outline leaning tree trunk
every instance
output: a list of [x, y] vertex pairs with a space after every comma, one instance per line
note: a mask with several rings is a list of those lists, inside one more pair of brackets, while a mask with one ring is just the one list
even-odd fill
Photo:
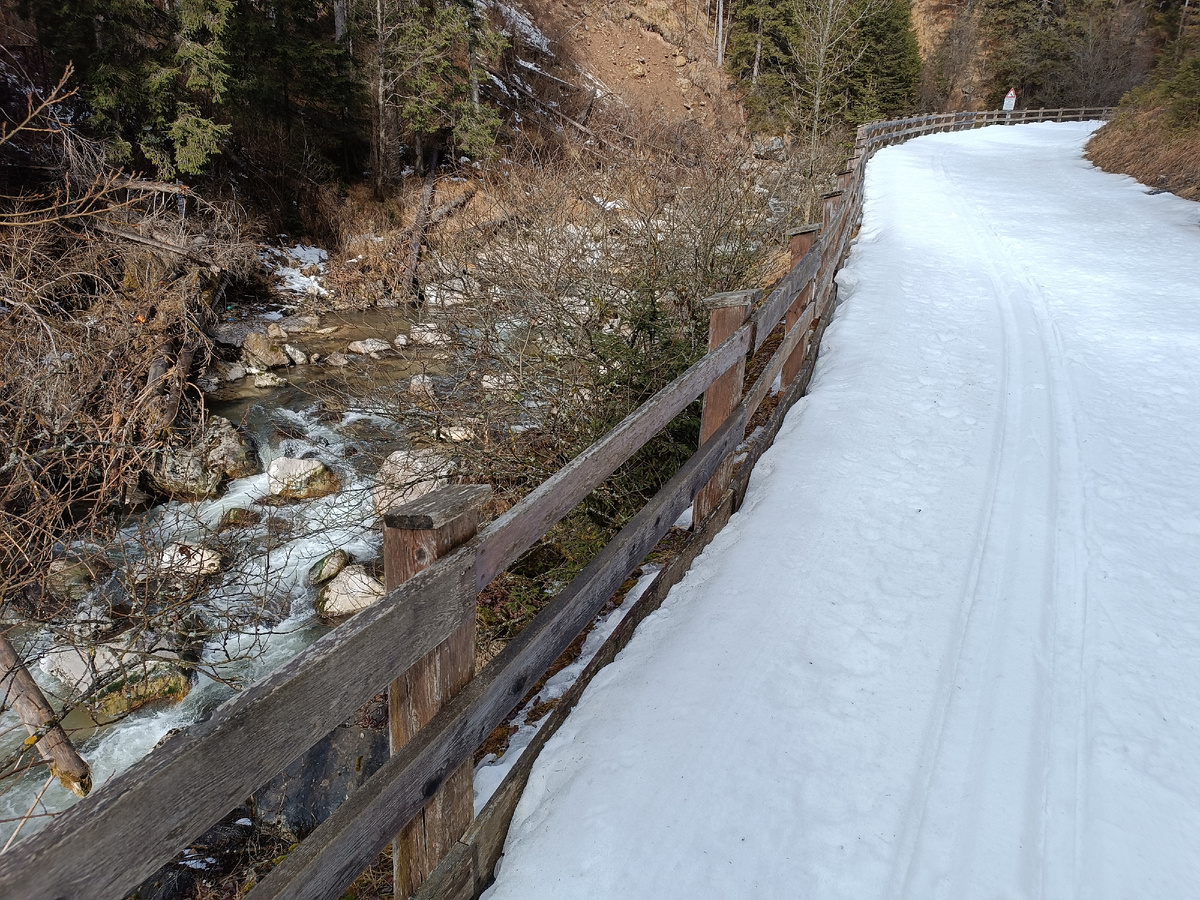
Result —
[[65, 788], [82, 797], [90, 792], [92, 785], [90, 769], [87, 763], [81, 758], [61, 726], [53, 709], [30, 674], [6, 635], [0, 634], [0, 686], [6, 703], [15, 710], [31, 736], [31, 740], [36, 737], [36, 746], [42, 758], [48, 762], [50, 771]]

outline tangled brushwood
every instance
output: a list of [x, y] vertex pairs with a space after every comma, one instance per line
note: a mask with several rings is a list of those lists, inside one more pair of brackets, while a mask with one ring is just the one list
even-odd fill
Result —
[[129, 177], [107, 164], [102, 148], [75, 133], [69, 121], [68, 76], [46, 93], [28, 89], [23, 110], [8, 110], [0, 141], [0, 169], [5, 183], [0, 201], [0, 501], [0, 599], [6, 619], [47, 620], [75, 598], [66, 571], [77, 550], [105, 543], [118, 525], [118, 516], [146, 501], [141, 488], [144, 473], [161, 450], [194, 442], [204, 425], [203, 405], [189, 384], [189, 373], [204, 362], [211, 346], [201, 330], [227, 285], [249, 273], [255, 261], [237, 208], [201, 202], [184, 187]]

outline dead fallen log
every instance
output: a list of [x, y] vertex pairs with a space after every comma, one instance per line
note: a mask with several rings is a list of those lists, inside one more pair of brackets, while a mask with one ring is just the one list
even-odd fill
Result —
[[82, 797], [90, 792], [92, 785], [90, 767], [80, 756], [59, 723], [57, 715], [30, 674], [6, 635], [0, 634], [0, 689], [7, 705], [15, 710], [30, 735], [28, 743], [35, 742], [38, 752], [49, 765], [49, 770], [65, 788]]
[[104, 234], [137, 243], [160, 251], [178, 255], [206, 268], [213, 274], [219, 274], [222, 270], [220, 266], [207, 256], [191, 249], [142, 235], [134, 230], [101, 222], [93, 222], [92, 227]]

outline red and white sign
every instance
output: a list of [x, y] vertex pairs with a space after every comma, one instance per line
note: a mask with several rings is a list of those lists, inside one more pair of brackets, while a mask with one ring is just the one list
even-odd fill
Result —
[[1005, 96], [1003, 103], [1003, 111], [1011, 111], [1015, 109], [1015, 107], [1017, 96], [1015, 89], [1010, 89]]

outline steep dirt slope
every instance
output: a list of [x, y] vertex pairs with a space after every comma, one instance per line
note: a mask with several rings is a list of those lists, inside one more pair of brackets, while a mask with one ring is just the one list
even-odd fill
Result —
[[[493, 7], [495, 21], [513, 35], [514, 50], [521, 61], [514, 73], [550, 105], [579, 121], [586, 121], [599, 104], [645, 117], [661, 125], [693, 120], [703, 126], [724, 131], [743, 126], [744, 116], [731, 79], [716, 66], [710, 35], [706, 35], [702, 15], [698, 20], [681, 2], [608, 0], [524, 0]], [[509, 81], [508, 87], [520, 93], [522, 84]], [[537, 33], [530, 33], [519, 20], [523, 18]], [[558, 79], [559, 94], [552, 89]]]

